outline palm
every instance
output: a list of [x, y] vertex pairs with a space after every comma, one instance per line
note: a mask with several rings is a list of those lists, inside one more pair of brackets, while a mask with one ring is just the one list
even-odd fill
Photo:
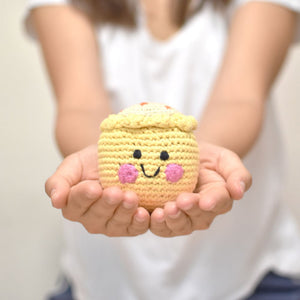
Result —
[[[90, 146], [66, 158], [55, 173], [47, 180], [46, 187], [47, 193], [51, 198], [54, 207], [62, 209], [63, 214], [67, 219], [82, 223], [87, 230], [92, 233], [101, 233], [111, 236], [124, 236], [141, 234], [148, 230], [149, 226], [153, 233], [162, 236], [172, 236], [188, 234], [195, 230], [207, 229], [216, 216], [231, 209], [233, 199], [240, 199], [251, 184], [251, 176], [237, 156], [232, 152], [223, 148], [208, 144], [200, 144], [199, 181], [194, 193], [184, 193], [178, 196], [177, 201], [168, 202], [163, 209], [159, 208], [155, 209], [151, 215], [143, 208], [138, 206], [138, 198], [134, 192], [123, 192], [118, 188], [102, 189], [99, 179], [98, 170], [97, 145]], [[240, 183], [245, 183], [244, 188]]]
[[242, 163], [236, 154], [226, 149], [209, 144], [202, 144], [199, 146], [200, 152], [200, 157], [198, 183], [193, 193], [184, 193], [178, 196], [175, 203], [170, 202], [166, 204], [163, 210], [157, 209], [151, 214], [151, 229], [153, 233], [162, 236], [172, 236], [188, 234], [195, 230], [207, 229], [217, 215], [222, 214], [230, 210], [232, 206], [233, 199], [240, 199], [251, 184], [251, 176]]
[[138, 199], [135, 193], [127, 191], [123, 192], [117, 187], [103, 189], [99, 181], [97, 151], [97, 145], [93, 145], [71, 155], [65, 159], [53, 176], [48, 179], [46, 183], [46, 190], [51, 199], [54, 207], [61, 209], [64, 217], [72, 221], [80, 222], [90, 233], [101, 233], [110, 236], [132, 236], [141, 234], [148, 230], [150, 217], [148, 212], [144, 209], [138, 206]]
[[217, 193], [222, 191], [228, 194], [226, 186], [226, 180], [222, 177], [221, 173], [221, 169], [220, 162], [223, 160], [219, 159], [223, 156], [223, 151], [227, 150], [212, 145], [208, 145], [200, 150], [200, 164], [198, 178], [198, 182], [194, 192], [199, 194], [202, 199], [207, 195], [211, 195], [212, 196]]

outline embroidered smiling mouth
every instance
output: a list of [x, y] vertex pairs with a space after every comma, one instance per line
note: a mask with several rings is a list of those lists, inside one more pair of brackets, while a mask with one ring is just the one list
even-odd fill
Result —
[[155, 171], [154, 175], [150, 176], [152, 175], [147, 175], [145, 171], [144, 166], [142, 163], [141, 165], [140, 165], [144, 175], [148, 178], [152, 178], [157, 176], [158, 175], [160, 171], [160, 167], [157, 167], [159, 168]]

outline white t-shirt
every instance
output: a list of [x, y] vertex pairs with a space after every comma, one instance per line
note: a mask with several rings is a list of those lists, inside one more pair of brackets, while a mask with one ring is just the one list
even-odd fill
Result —
[[[267, 105], [265, 122], [260, 136], [255, 145], [244, 161], [253, 176], [253, 186], [242, 200], [234, 203], [233, 209], [228, 213], [217, 217], [209, 229], [204, 231], [197, 231], [187, 236], [172, 238], [160, 238], [149, 232], [138, 237], [112, 238], [87, 233], [81, 224], [64, 221], [66, 244], [62, 258], [62, 264], [65, 274], [71, 282], [77, 299], [85, 300], [104, 299], [170, 299], [233, 300], [240, 299], [251, 293], [255, 286], [268, 271], [272, 270], [284, 275], [300, 276], [300, 237], [293, 219], [281, 203], [282, 191], [283, 155], [279, 131], [271, 100]], [[106, 25], [98, 32], [106, 84], [109, 91], [113, 106], [116, 112], [137, 102], [146, 101], [160, 102], [171, 106], [186, 114], [191, 114], [199, 118], [203, 109], [220, 63], [227, 35], [228, 16], [240, 5], [245, 4], [245, 0], [235, 0], [229, 9], [230, 13], [224, 15], [213, 10], [209, 4], [203, 10], [189, 20], [183, 28], [166, 42], [160, 42], [151, 37], [142, 22], [134, 32]], [[271, 0], [266, 2], [277, 3], [300, 13], [300, 0]], [[68, 0], [31, 0], [28, 5], [28, 12], [32, 7], [47, 4], [67, 4]], [[27, 25], [30, 31], [30, 19], [27, 18]]]

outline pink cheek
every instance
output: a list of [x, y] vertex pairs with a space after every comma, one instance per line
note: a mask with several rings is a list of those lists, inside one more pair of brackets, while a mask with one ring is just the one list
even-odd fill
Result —
[[119, 179], [122, 184], [129, 183], [134, 183], [136, 180], [138, 176], [138, 171], [133, 165], [129, 164], [124, 164], [119, 167], [118, 175]]
[[178, 181], [182, 178], [184, 171], [182, 167], [180, 165], [176, 164], [168, 164], [165, 171], [167, 181], [174, 183]]

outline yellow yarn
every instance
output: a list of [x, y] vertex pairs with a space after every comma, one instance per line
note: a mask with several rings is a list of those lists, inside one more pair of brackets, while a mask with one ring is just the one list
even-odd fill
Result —
[[149, 127], [168, 128], [172, 128], [176, 127], [182, 131], [189, 132], [196, 129], [197, 123], [194, 117], [190, 116], [186, 116], [178, 112], [174, 109], [164, 105], [155, 103], [147, 104], [143, 103], [132, 106], [122, 111], [118, 114], [112, 114], [102, 122], [100, 127], [102, 131], [114, 129], [119, 128], [145, 128]]
[[99, 170], [100, 180], [103, 187], [118, 186], [123, 190], [132, 190], [136, 192], [139, 198], [139, 204], [150, 211], [157, 207], [163, 207], [164, 203], [175, 200], [180, 193], [193, 191], [197, 182], [198, 168], [198, 146], [194, 135], [191, 130], [196, 128], [196, 120], [192, 117], [187, 117], [164, 105], [149, 103], [143, 103], [129, 108], [116, 115], [111, 115], [101, 123], [102, 133], [98, 141]]

